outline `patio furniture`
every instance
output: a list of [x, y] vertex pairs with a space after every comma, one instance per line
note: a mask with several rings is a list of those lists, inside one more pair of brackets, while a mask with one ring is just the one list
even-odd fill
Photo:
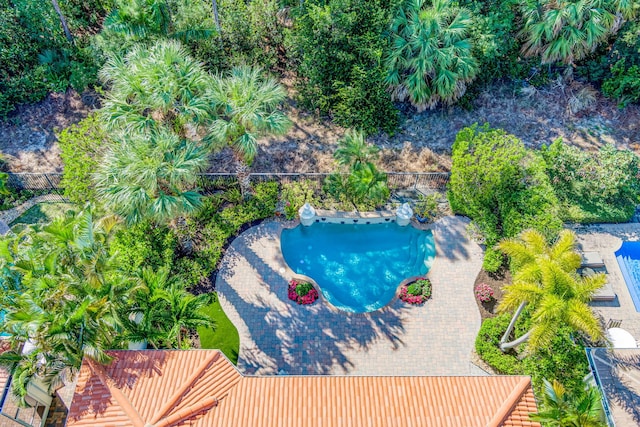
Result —
[[[608, 282], [592, 297], [592, 301], [612, 301], [616, 299], [616, 295], [611, 284]], [[583, 267], [578, 269], [578, 273], [582, 276], [588, 276], [601, 273], [607, 274], [607, 268], [603, 265], [599, 267]]]
[[612, 328], [618, 328], [621, 326], [622, 320], [616, 319], [609, 319], [607, 323], [605, 328], [607, 329]]
[[614, 327], [614, 328], [608, 328], [606, 334], [614, 349], [615, 348], [638, 348], [637, 343], [634, 337], [627, 331], [621, 328]]
[[598, 252], [582, 252], [581, 255], [582, 259], [581, 266], [584, 267], [605, 267], [604, 261], [601, 256]]

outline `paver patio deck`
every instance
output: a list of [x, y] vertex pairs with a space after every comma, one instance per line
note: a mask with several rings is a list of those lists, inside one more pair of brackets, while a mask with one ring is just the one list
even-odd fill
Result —
[[473, 344], [480, 325], [480, 317], [473, 293], [473, 283], [482, 265], [482, 249], [466, 237], [467, 221], [461, 217], [445, 217], [433, 224], [437, 254], [429, 275], [433, 285], [433, 297], [421, 307], [408, 306], [397, 299], [382, 310], [365, 314], [350, 314], [336, 310], [322, 299], [310, 306], [298, 306], [287, 299], [287, 287], [291, 274], [282, 257], [279, 236], [284, 222], [268, 221], [246, 231], [233, 241], [222, 260], [216, 282], [216, 287], [222, 308], [239, 330], [240, 342], [238, 369], [247, 374], [343, 374], [370, 375], [480, 375], [484, 373], [469, 361]]

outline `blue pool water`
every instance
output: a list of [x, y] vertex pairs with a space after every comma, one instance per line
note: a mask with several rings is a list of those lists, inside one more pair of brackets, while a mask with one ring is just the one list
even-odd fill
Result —
[[310, 277], [316, 281], [326, 299], [334, 306], [345, 311], [360, 313], [373, 311], [383, 307], [391, 301], [401, 281], [409, 277], [427, 274], [435, 255], [435, 245], [432, 232], [419, 230], [410, 226], [401, 227], [394, 223], [374, 224], [339, 224], [315, 223], [309, 227], [299, 226], [295, 228], [282, 230], [281, 245], [284, 258], [293, 271]]
[[640, 242], [624, 241], [621, 247], [615, 254], [626, 284], [631, 296], [637, 312], [640, 312]]

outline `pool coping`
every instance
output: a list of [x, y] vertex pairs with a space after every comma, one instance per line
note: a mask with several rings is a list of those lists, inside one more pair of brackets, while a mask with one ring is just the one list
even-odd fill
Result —
[[[399, 298], [401, 287], [416, 280], [428, 277], [438, 252], [438, 245], [435, 236], [435, 230], [434, 223], [420, 223], [413, 218], [407, 226], [411, 226], [416, 229], [422, 231], [431, 230], [433, 237], [435, 249], [435, 254], [429, 266], [429, 271], [424, 275], [413, 276], [403, 279], [397, 286], [394, 295], [388, 303], [381, 307], [375, 310], [360, 313], [347, 311], [339, 308], [332, 304], [324, 295], [321, 288], [315, 280], [309, 276], [298, 273], [292, 270], [282, 253], [281, 238], [283, 229], [292, 229], [302, 225], [300, 219], [296, 219], [280, 222], [280, 226], [277, 233], [278, 244], [278, 248], [282, 257], [282, 264], [286, 274], [290, 277], [289, 281], [294, 280], [306, 281], [313, 285], [319, 295], [318, 300], [322, 301], [328, 309], [335, 313], [339, 313], [351, 316], [365, 316], [386, 309], [395, 303]], [[344, 222], [335, 222], [335, 220], [348, 219], [354, 219], [354, 223], [358, 223], [358, 219], [363, 218], [367, 218], [376, 222], [366, 222], [365, 225], [382, 224], [389, 222], [387, 215], [390, 213], [394, 219], [396, 214], [390, 211], [358, 212], [330, 211], [331, 210], [316, 210], [326, 214], [320, 218], [324, 217], [326, 223], [347, 224]], [[430, 297], [421, 306], [434, 299]], [[336, 214], [335, 217], [328, 216], [326, 213]], [[318, 223], [321, 221], [317, 219], [313, 223]], [[380, 214], [377, 218], [374, 214]], [[414, 304], [407, 304], [408, 307]]]

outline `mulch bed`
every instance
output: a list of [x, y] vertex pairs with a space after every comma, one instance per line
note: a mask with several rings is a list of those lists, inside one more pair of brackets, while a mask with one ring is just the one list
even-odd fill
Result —
[[511, 275], [509, 269], [504, 268], [495, 274], [490, 274], [483, 270], [482, 269], [476, 278], [473, 287], [475, 296], [475, 287], [481, 283], [485, 283], [491, 287], [494, 292], [493, 299], [489, 302], [480, 302], [476, 297], [476, 301], [483, 321], [488, 318], [496, 317], [497, 313], [497, 307], [502, 298], [503, 294], [502, 285], [511, 283]]

